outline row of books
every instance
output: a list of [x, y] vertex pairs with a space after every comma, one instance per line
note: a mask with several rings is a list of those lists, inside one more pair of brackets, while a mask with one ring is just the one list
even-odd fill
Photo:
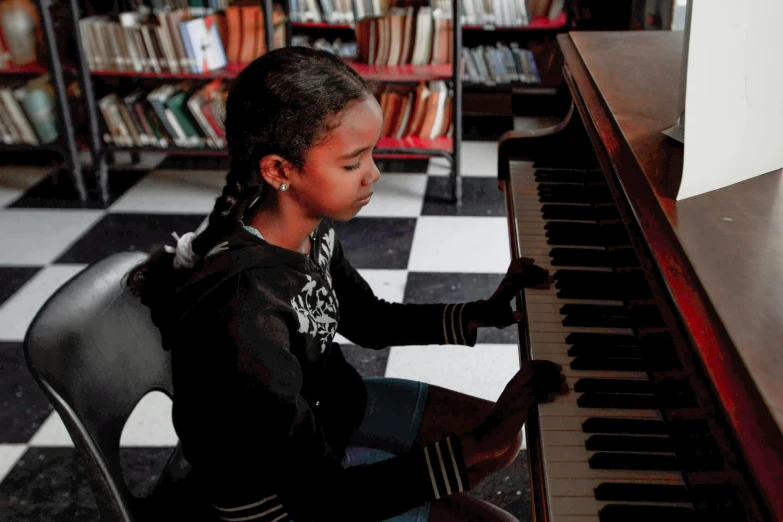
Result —
[[[463, 25], [487, 25], [499, 27], [515, 27], [528, 25], [532, 17], [546, 16], [555, 19], [563, 10], [563, 0], [461, 0], [460, 5], [460, 20]], [[391, 11], [400, 7], [392, 7], [387, 0], [289, 0], [289, 14], [293, 22], [324, 22], [334, 24], [354, 23], [354, 6], [356, 13], [356, 19], [387, 17]], [[432, 0], [431, 7], [450, 14], [453, 8], [451, 0]]]
[[336, 24], [350, 24], [354, 22], [354, 17], [352, 0], [289, 0], [289, 16], [292, 22], [310, 22]]
[[460, 20], [462, 25], [474, 25], [504, 27], [517, 27], [529, 25], [532, 19], [542, 17], [553, 19], [558, 18], [563, 11], [564, 5], [564, 0], [461, 0], [460, 5]]
[[0, 138], [4, 144], [21, 144], [38, 145], [54, 142], [58, 137], [58, 130], [56, 122], [54, 94], [47, 74], [25, 82], [15, 82], [11, 84], [0, 86]]
[[[196, 18], [191, 9], [183, 9], [151, 11], [145, 8], [120, 13], [117, 19], [104, 15], [86, 17], [79, 21], [82, 43], [89, 69], [93, 71], [121, 71], [167, 73], [203, 73], [225, 67], [229, 63], [247, 63], [267, 51], [264, 15], [259, 4], [228, 7], [223, 11]], [[284, 13], [279, 6], [274, 11], [275, 47], [285, 46]]]
[[417, 11], [411, 6], [402, 8], [391, 8], [386, 16], [378, 18], [367, 18], [356, 24], [355, 31], [357, 40], [359, 61], [377, 66], [418, 65], [435, 65], [452, 63], [453, 47], [453, 26], [450, 13], [441, 9], [428, 6], [419, 7]]
[[230, 0], [130, 0], [138, 7], [143, 7], [148, 5], [157, 10], [170, 9], [170, 10], [183, 9], [189, 9], [194, 16], [205, 16], [227, 8]]
[[382, 136], [400, 138], [411, 136], [430, 139], [453, 135], [453, 109], [452, 96], [447, 87], [445, 82], [439, 80], [426, 83], [422, 82], [414, 88], [397, 85], [389, 85], [377, 96], [383, 112]]
[[100, 99], [98, 104], [105, 124], [104, 141], [122, 147], [147, 146], [164, 148], [171, 147], [213, 148], [220, 149], [225, 148], [225, 134], [222, 124], [228, 85], [218, 79], [206, 84], [195, 85], [189, 82], [162, 85], [148, 92], [138, 89], [124, 96], [112, 92]]
[[498, 42], [495, 47], [487, 46], [481, 46], [470, 49], [466, 48], [462, 50], [465, 67], [465, 80], [470, 82], [486, 84], [502, 84], [511, 83], [540, 84], [541, 80], [533, 51], [521, 48], [515, 43], [511, 43], [510, 47]]
[[515, 27], [528, 25], [530, 20], [526, 6], [526, 0], [464, 0], [460, 2], [460, 15], [461, 23], [468, 25], [490, 25], [500, 27]]
[[340, 38], [336, 38], [331, 42], [324, 38], [313, 39], [310, 35], [298, 35], [292, 37], [291, 42], [292, 46], [299, 46], [310, 47], [330, 52], [347, 60], [355, 60], [357, 57], [357, 43], [353, 41], [344, 41]]

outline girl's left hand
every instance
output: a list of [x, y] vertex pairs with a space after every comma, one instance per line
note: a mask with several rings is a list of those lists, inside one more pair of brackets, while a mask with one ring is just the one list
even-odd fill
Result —
[[487, 299], [470, 303], [469, 323], [471, 327], [493, 326], [500, 329], [520, 321], [523, 317], [521, 312], [512, 311], [511, 300], [521, 291], [526, 288], [533, 288], [548, 289], [553, 280], [548, 271], [534, 264], [534, 260], [529, 258], [517, 258], [512, 261], [506, 274], [496, 291]]

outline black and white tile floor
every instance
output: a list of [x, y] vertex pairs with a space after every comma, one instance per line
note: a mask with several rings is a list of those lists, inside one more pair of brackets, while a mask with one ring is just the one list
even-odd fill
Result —
[[[62, 284], [89, 264], [117, 251], [144, 248], [161, 241], [169, 242], [171, 230], [182, 233], [196, 229], [210, 210], [216, 193], [222, 186], [225, 170], [172, 170], [170, 160], [154, 168], [112, 173], [111, 181], [112, 203], [108, 209], [81, 207], [67, 187], [37, 169], [0, 168], [0, 430], [0, 521], [99, 521], [85, 472], [64, 426], [27, 371], [20, 342], [39, 307]], [[338, 233], [351, 260], [379, 296], [398, 303], [450, 302], [487, 297], [493, 292], [508, 266], [509, 255], [504, 202], [496, 184], [496, 142], [465, 142], [463, 147], [464, 203], [460, 209], [442, 201], [447, 189], [445, 163], [438, 160], [378, 162], [384, 174], [376, 186], [374, 200], [352, 221], [339, 224]], [[420, 380], [495, 401], [518, 365], [516, 332], [510, 330], [481, 331], [476, 347], [440, 346], [394, 347], [377, 352], [346, 345], [346, 355], [363, 375], [399, 377]], [[125, 427], [121, 440], [123, 466], [129, 486], [137, 495], [149, 491], [177, 438], [170, 421], [171, 403], [163, 394], [153, 393], [141, 400]], [[529, 519], [527, 475], [523, 458], [478, 487], [474, 493], [507, 509], [522, 520]]]

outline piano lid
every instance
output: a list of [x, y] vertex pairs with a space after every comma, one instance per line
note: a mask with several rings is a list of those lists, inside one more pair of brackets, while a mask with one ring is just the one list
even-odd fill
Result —
[[[746, 443], [759, 446], [775, 444], [765, 456], [781, 461], [780, 432], [783, 428], [783, 244], [783, 196], [780, 192], [781, 170], [677, 203], [675, 199], [682, 171], [683, 146], [661, 133], [677, 119], [677, 103], [682, 45], [682, 32], [655, 32], [574, 32], [558, 37], [569, 71], [618, 180], [624, 191], [670, 293], [697, 346], [741, 438], [742, 424], [762, 422], [776, 423], [778, 431], [773, 437]], [[758, 411], [753, 397], [760, 395], [769, 412]], [[759, 449], [755, 469], [763, 462]], [[772, 431], [763, 428], [754, 434], [768, 434]], [[753, 383], [743, 386], [748, 374]], [[747, 370], [732, 368], [743, 363]]]

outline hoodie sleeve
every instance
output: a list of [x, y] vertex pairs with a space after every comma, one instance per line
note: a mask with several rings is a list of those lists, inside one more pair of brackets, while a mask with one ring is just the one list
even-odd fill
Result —
[[[343, 469], [328, 447], [311, 404], [302, 395], [303, 378], [302, 369], [289, 344], [289, 330], [283, 318], [270, 308], [262, 309], [245, 299], [235, 309], [226, 342], [237, 348], [236, 377], [229, 393], [227, 410], [237, 414], [215, 413], [236, 436], [235, 445], [218, 459], [231, 473], [224, 472], [220, 478], [221, 490], [229, 495], [218, 495], [219, 501], [212, 506], [223, 520], [254, 520], [259, 522], [316, 521], [339, 520], [368, 522], [385, 520], [429, 501], [445, 497], [455, 492], [470, 490], [460, 438], [452, 435], [430, 445], [378, 463]], [[272, 488], [249, 489], [259, 475], [271, 478]]]
[[334, 289], [340, 306], [340, 319], [337, 331], [353, 342], [365, 348], [381, 349], [390, 346], [439, 344], [458, 344], [472, 346], [476, 343], [477, 331], [468, 326], [470, 303], [428, 304], [408, 304], [392, 303], [376, 297], [368, 284], [346, 258], [339, 240], [336, 238], [330, 266]]

